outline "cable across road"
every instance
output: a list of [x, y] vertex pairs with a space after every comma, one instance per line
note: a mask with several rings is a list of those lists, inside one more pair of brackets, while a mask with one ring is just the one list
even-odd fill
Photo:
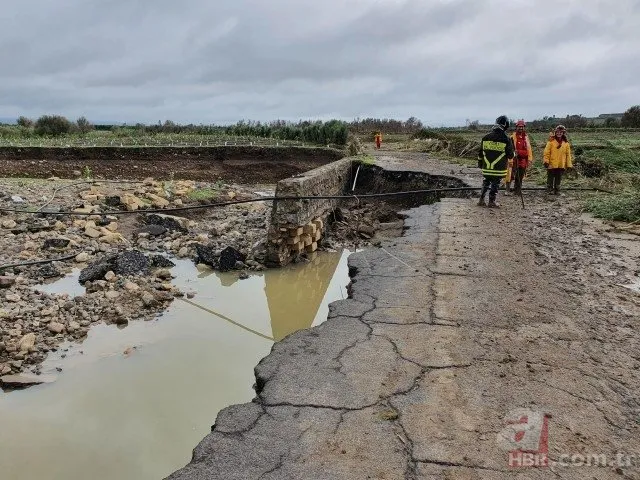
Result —
[[[147, 214], [158, 213], [162, 214], [222, 207], [234, 205], [259, 202], [280, 201], [319, 200], [344, 200], [348, 199], [357, 200], [367, 198], [379, 198], [447, 192], [458, 192], [482, 190], [483, 187], [447, 187], [443, 188], [424, 189], [394, 192], [362, 194], [305, 196], [283, 196], [257, 197], [248, 199], [177, 207], [156, 209], [143, 209], [131, 211], [118, 210], [92, 213], [68, 211], [61, 212], [45, 211], [32, 211], [23, 209], [7, 208], [0, 208], [0, 212], [56, 216], [84, 216], [107, 215], [117, 216], [131, 214]], [[564, 191], [597, 191], [605, 193], [613, 193], [606, 190], [594, 187], [587, 188], [575, 187], [566, 187]], [[545, 187], [522, 187], [523, 191], [546, 191]]]

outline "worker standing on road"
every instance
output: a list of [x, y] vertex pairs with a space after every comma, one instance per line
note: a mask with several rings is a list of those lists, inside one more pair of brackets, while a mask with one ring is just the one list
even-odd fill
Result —
[[573, 168], [570, 145], [566, 135], [566, 128], [562, 125], [558, 125], [555, 130], [550, 136], [544, 151], [544, 155], [543, 159], [544, 165], [547, 170], [547, 193], [551, 195], [558, 195], [562, 177], [566, 169]]
[[381, 147], [382, 136], [381, 132], [377, 132], [375, 135], [375, 141], [376, 149], [380, 149]]
[[499, 205], [496, 201], [499, 186], [502, 179], [506, 176], [508, 163], [514, 156], [514, 150], [512, 141], [506, 132], [510, 125], [508, 118], [503, 115], [498, 117], [492, 131], [482, 138], [481, 147], [478, 156], [478, 167], [482, 169], [482, 173], [484, 178], [480, 199], [478, 203], [479, 206], [486, 206], [485, 199], [485, 195], [489, 190], [489, 202], [488, 207], [497, 209]]
[[[533, 156], [531, 144], [528, 136], [525, 130], [526, 125], [524, 120], [518, 120], [516, 124], [516, 131], [510, 136], [513, 142], [515, 153], [515, 157], [512, 163], [513, 167], [513, 174], [512, 176], [515, 180], [515, 184], [514, 193], [518, 195], [521, 194], [522, 183], [526, 175], [528, 167], [533, 163]], [[510, 184], [510, 180], [507, 186], [507, 190], [509, 190]]]

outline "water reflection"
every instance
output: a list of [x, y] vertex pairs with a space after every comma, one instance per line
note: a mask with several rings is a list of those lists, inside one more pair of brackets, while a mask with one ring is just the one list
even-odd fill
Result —
[[58, 354], [50, 356], [43, 366], [43, 372], [59, 375], [55, 383], [0, 395], [0, 478], [11, 480], [53, 479], [138, 480], [163, 478], [189, 461], [193, 447], [208, 433], [218, 411], [230, 404], [249, 401], [253, 396], [253, 367], [270, 351], [274, 338], [278, 339], [296, 330], [320, 323], [326, 319], [329, 303], [342, 297], [348, 280], [347, 253], [318, 255], [318, 262], [278, 271], [267, 271], [239, 281], [237, 273], [198, 272], [190, 261], [178, 261], [173, 271], [178, 277], [173, 281], [187, 291], [196, 291], [196, 297], [189, 301], [176, 300], [162, 317], [148, 322], [136, 321], [121, 330], [110, 324], [93, 326], [83, 344], [66, 344]]

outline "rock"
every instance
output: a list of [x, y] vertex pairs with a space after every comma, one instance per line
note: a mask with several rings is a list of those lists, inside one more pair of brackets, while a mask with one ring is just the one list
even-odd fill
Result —
[[104, 201], [105, 205], [116, 208], [122, 206], [123, 204], [121, 200], [121, 197], [117, 195], [113, 196], [105, 196]]
[[186, 295], [188, 299], [191, 299], [195, 297], [195, 293], [193, 292], [187, 292], [187, 294]]
[[149, 292], [144, 292], [141, 298], [142, 302], [143, 302], [144, 306], [148, 308], [157, 305], [158, 301], [157, 300], [153, 294]]
[[5, 295], [5, 299], [9, 302], [11, 302], [15, 303], [19, 302], [21, 299], [20, 295], [16, 294], [8, 293]]
[[168, 268], [173, 267], [176, 265], [172, 261], [165, 257], [161, 255], [151, 255], [150, 257], [150, 261], [152, 266], [155, 267]]
[[1, 225], [3, 226], [1, 227], [8, 229], [12, 229], [16, 227], [17, 225], [17, 224], [14, 220], [10, 219], [8, 220], [4, 220]]
[[247, 267], [247, 265], [241, 261], [236, 261], [234, 268], [234, 269], [239, 270], [241, 270]]
[[15, 277], [1, 276], [0, 277], [0, 288], [8, 288], [15, 284]]
[[118, 228], [118, 223], [116, 222], [109, 222], [106, 226], [105, 228], [110, 231], [113, 232], [115, 232]]
[[61, 276], [60, 272], [52, 265], [54, 264], [48, 263], [50, 264], [46, 264], [38, 269], [36, 273], [37, 275], [46, 279], [49, 278], [55, 278]]
[[84, 284], [88, 281], [92, 281], [104, 278], [105, 274], [112, 269], [112, 264], [104, 259], [92, 263], [83, 269], [80, 273], [79, 279], [78, 280], [80, 284]]
[[74, 170], [73, 172], [72, 170], [72, 175], [75, 177], [80, 177], [82, 174], [82, 172], [78, 170]]
[[64, 329], [65, 328], [63, 324], [56, 322], [50, 322], [48, 325], [48, 330], [53, 333], [57, 334], [61, 333]]
[[197, 270], [200, 271], [211, 271], [212, 269], [213, 268], [209, 265], [201, 263], [198, 263], [196, 266]]
[[125, 317], [121, 315], [119, 315], [114, 318], [114, 322], [118, 325], [124, 325], [128, 324], [129, 320]]
[[218, 264], [218, 257], [214, 249], [210, 247], [199, 244], [195, 245], [197, 256], [196, 263], [208, 265], [215, 268]]
[[245, 271], [241, 271], [239, 275], [239, 279], [241, 280], [250, 278], [249, 277], [249, 274]]
[[64, 223], [60, 221], [56, 221], [54, 225], [54, 229], [59, 231], [64, 230], [67, 228], [65, 224]]
[[153, 225], [148, 225], [138, 230], [138, 235], [143, 234], [147, 234], [150, 236], [159, 236], [164, 234], [168, 231], [167, 228], [161, 225], [151, 224]]
[[143, 180], [143, 184], [146, 186], [153, 186], [155, 185], [155, 181], [153, 177], [148, 177]]
[[11, 367], [7, 365], [3, 365], [0, 369], [0, 374], [3, 375], [7, 374], [7, 373], [11, 372]]
[[125, 238], [119, 233], [109, 233], [104, 235], [98, 240], [101, 242], [109, 244], [114, 244], [124, 242], [126, 242]]
[[150, 200], [151, 200], [153, 206], [157, 208], [163, 208], [169, 206], [170, 202], [167, 200], [157, 195], [151, 193], [147, 193], [146, 197]]
[[86, 252], [82, 252], [76, 256], [74, 260], [76, 261], [74, 262], [82, 263], [87, 262], [90, 260], [91, 256]]
[[184, 218], [174, 216], [166, 215], [155, 214], [151, 214], [146, 216], [145, 221], [148, 225], [160, 225], [164, 227], [168, 230], [174, 231], [187, 232], [186, 224], [188, 224], [188, 220]]
[[11, 196], [11, 201], [15, 203], [24, 203], [24, 199], [21, 197], [16, 195], [12, 195], [14, 196]]
[[189, 254], [189, 249], [186, 247], [182, 247], [178, 252], [178, 256], [182, 258], [187, 257]]
[[45, 383], [51, 383], [55, 381], [55, 377], [51, 376], [43, 375], [22, 374], [18, 375], [5, 375], [0, 378], [0, 382], [3, 386], [7, 387], [16, 388], [24, 388], [30, 386], [37, 385]]
[[116, 278], [116, 274], [112, 271], [109, 271], [105, 274], [104, 279], [110, 282], [115, 282]]
[[129, 281], [127, 281], [124, 286], [125, 289], [129, 291], [136, 291], [140, 289], [139, 285], [136, 284], [136, 283]]
[[68, 325], [68, 331], [73, 332], [79, 330], [81, 327], [79, 323], [75, 321], [71, 321]]
[[171, 279], [172, 276], [170, 271], [166, 269], [160, 269], [156, 274], [157, 277], [164, 280]]
[[61, 249], [65, 248], [69, 245], [70, 241], [69, 239], [63, 238], [53, 238], [51, 239], [46, 239], [43, 245], [44, 250], [45, 249]]
[[243, 262], [246, 260], [246, 256], [237, 250], [232, 247], [227, 247], [220, 253], [219, 263], [218, 267], [220, 271], [228, 271], [234, 268], [237, 261]]
[[180, 199], [175, 199], [173, 203], [175, 203], [173, 204], [177, 206], [181, 206], [183, 205], [183, 201]]
[[105, 293], [105, 297], [110, 300], [114, 300], [120, 297], [120, 293], [118, 291], [112, 290], [110, 290]]
[[91, 238], [99, 238], [101, 235], [101, 233], [97, 230], [93, 228], [89, 227], [85, 228], [85, 235]]
[[131, 251], [126, 251], [117, 256], [115, 263], [115, 267], [114, 272], [120, 275], [126, 276], [140, 273], [145, 274], [150, 274], [150, 261], [145, 255], [138, 251], [133, 250]]
[[20, 351], [23, 352], [29, 352], [34, 347], [36, 338], [36, 334], [34, 333], [29, 333], [25, 335], [24, 335], [20, 341], [19, 342], [18, 346]]
[[173, 289], [173, 285], [170, 283], [164, 283], [161, 285], [161, 289], [167, 291], [172, 291]]

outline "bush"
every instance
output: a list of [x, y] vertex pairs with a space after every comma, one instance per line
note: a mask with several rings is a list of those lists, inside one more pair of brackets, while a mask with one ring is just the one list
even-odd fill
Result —
[[630, 189], [618, 194], [598, 195], [588, 199], [585, 206], [587, 211], [591, 212], [595, 216], [603, 219], [615, 221], [636, 222], [640, 221], [640, 190], [634, 189]]
[[623, 115], [621, 120], [621, 124], [623, 127], [627, 127], [640, 128], [640, 105], [636, 105], [628, 109]]
[[35, 133], [42, 136], [58, 136], [69, 133], [72, 129], [72, 125], [70, 121], [63, 116], [53, 115], [43, 115], [35, 123]]
[[444, 134], [435, 130], [431, 129], [422, 128], [416, 132], [410, 137], [413, 139], [419, 139], [424, 140], [428, 139], [443, 140], [447, 140], [447, 136]]
[[78, 131], [82, 134], [85, 134], [92, 130], [93, 130], [94, 126], [83, 116], [81, 116], [81, 117], [77, 119], [76, 123]]
[[24, 116], [20, 116], [17, 120], [17, 124], [22, 127], [29, 128], [33, 127], [34, 123], [33, 120], [30, 119]]

